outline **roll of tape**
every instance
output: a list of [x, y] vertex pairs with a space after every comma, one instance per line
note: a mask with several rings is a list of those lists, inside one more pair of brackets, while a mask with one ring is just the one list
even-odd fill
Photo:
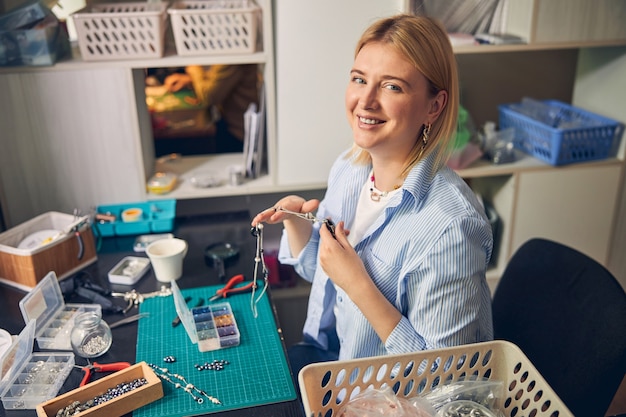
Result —
[[122, 213], [122, 220], [125, 222], [135, 222], [141, 220], [143, 212], [142, 209], [138, 208], [131, 208], [124, 210]]

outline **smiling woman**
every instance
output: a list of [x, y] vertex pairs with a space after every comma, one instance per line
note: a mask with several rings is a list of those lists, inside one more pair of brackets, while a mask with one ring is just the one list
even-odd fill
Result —
[[204, 67], [195, 65], [182, 68], [160, 68], [147, 71], [146, 82], [146, 103], [151, 114], [156, 157], [174, 153], [186, 155], [238, 152], [243, 150], [244, 130], [244, 113], [251, 103], [258, 104], [260, 77], [256, 63], [244, 65], [215, 65]]
[[[444, 164], [455, 134], [459, 98], [456, 62], [447, 34], [439, 22], [428, 17], [397, 15], [377, 21], [365, 31], [357, 45], [345, 95], [345, 110], [353, 135], [353, 147], [343, 152], [331, 168], [325, 198], [320, 202], [293, 195], [282, 198], [270, 209], [257, 214], [251, 224], [282, 222], [284, 226], [279, 255], [280, 262], [294, 266], [298, 274], [312, 283], [302, 343], [293, 346], [289, 353], [294, 374], [310, 362], [404, 353], [490, 340], [493, 336], [491, 317], [491, 299], [485, 276], [493, 245], [492, 231], [482, 206], [466, 183]], [[334, 233], [300, 217], [316, 210], [315, 219], [329, 219], [335, 224]]]

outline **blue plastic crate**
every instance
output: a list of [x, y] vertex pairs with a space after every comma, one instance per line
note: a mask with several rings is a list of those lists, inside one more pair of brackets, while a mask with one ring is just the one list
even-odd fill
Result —
[[[133, 235], [168, 232], [173, 231], [176, 208], [176, 199], [146, 202], [117, 204], [113, 205], [102, 205], [97, 207], [97, 213], [110, 214], [115, 216], [116, 220], [111, 222], [94, 223], [102, 237], [126, 235]], [[142, 211], [142, 217], [139, 221], [127, 222], [122, 221], [122, 211], [131, 208], [140, 208]]]
[[515, 131], [514, 146], [519, 149], [537, 158], [556, 166], [585, 161], [600, 160], [615, 156], [623, 133], [624, 125], [612, 119], [589, 112], [555, 100], [547, 100], [542, 102], [550, 107], [553, 119], [566, 122], [575, 127], [565, 128], [558, 128], [524, 114], [514, 109], [518, 104], [505, 104], [498, 106], [499, 112], [499, 126], [500, 130], [513, 127]]

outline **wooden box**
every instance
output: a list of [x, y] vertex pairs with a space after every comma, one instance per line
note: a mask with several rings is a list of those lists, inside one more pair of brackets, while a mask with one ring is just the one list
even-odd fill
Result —
[[[90, 225], [85, 218], [77, 219], [72, 215], [56, 212], [47, 212], [4, 232], [0, 236], [0, 280], [4, 281], [24, 289], [34, 288], [50, 271], [54, 271], [59, 279], [65, 278], [97, 260], [95, 241]], [[82, 249], [78, 238], [72, 230], [76, 223], [82, 242]], [[37, 241], [38, 236], [44, 238], [42, 242]], [[45, 236], [49, 236], [50, 242], [46, 242]]]
[[121, 370], [45, 402], [36, 406], [37, 417], [55, 417], [58, 411], [77, 401], [82, 404], [106, 392], [109, 388], [113, 388], [119, 384], [132, 381], [139, 378], [145, 378], [147, 383], [129, 392], [74, 415], [72, 417], [119, 417], [163, 397], [163, 390], [161, 380], [145, 362], [139, 362], [131, 367]]

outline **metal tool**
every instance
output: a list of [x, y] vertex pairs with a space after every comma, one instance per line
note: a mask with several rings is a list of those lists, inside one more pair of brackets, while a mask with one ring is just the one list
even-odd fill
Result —
[[216, 291], [216, 294], [209, 298], [209, 302], [215, 301], [221, 298], [225, 298], [232, 294], [236, 294], [248, 292], [252, 291], [253, 287], [255, 286], [255, 282], [251, 282], [243, 286], [235, 286], [244, 281], [245, 278], [243, 274], [232, 276], [229, 280], [224, 287]]
[[81, 387], [87, 384], [91, 381], [92, 374], [98, 372], [113, 372], [128, 368], [132, 365], [127, 362], [119, 362], [106, 364], [102, 364], [95, 362], [93, 364], [89, 364], [81, 368], [85, 374], [82, 380], [79, 385]]
[[149, 317], [150, 313], [145, 312], [147, 313], [141, 313], [130, 316], [115, 322], [111, 324], [109, 324], [109, 328], [112, 329], [119, 327], [123, 325], [135, 322], [144, 317]]
[[280, 207], [273, 207], [274, 211], [279, 211], [296, 216], [303, 219], [310, 221], [313, 223], [318, 222], [325, 224], [328, 230], [329, 230], [333, 237], [335, 237], [335, 225], [333, 221], [329, 219], [323, 219], [316, 217], [312, 212], [302, 213], [288, 210], [279, 206]]
[[120, 292], [112, 292], [110, 296], [123, 298], [128, 303], [127, 307], [122, 311], [125, 315], [133, 306], [137, 306], [142, 303], [144, 299], [156, 297], [163, 297], [170, 296], [172, 293], [171, 288], [165, 286], [161, 286], [160, 290], [148, 293], [139, 293], [134, 289], [130, 291], [122, 293]]

